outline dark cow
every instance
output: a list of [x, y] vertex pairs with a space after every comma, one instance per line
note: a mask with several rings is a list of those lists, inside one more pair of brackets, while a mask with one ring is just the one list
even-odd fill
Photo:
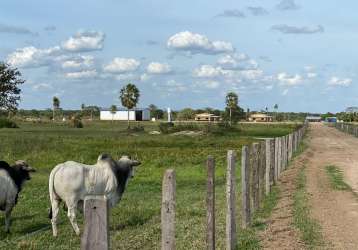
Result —
[[35, 172], [35, 170], [31, 167], [23, 160], [20, 160], [15, 162], [14, 166], [10, 166], [6, 161], [0, 161], [0, 210], [5, 212], [5, 228], [6, 232], [10, 232], [10, 217], [12, 210], [16, 204], [18, 199], [19, 192], [21, 191], [23, 185], [26, 180], [30, 180], [30, 172]]

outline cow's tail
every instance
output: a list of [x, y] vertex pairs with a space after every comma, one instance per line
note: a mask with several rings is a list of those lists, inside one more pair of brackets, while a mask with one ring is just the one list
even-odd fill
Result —
[[51, 203], [49, 211], [49, 216], [48, 214], [49, 219], [52, 219], [53, 215], [52, 210], [52, 205], [55, 199], [58, 200], [59, 198], [57, 194], [55, 193], [54, 186], [54, 177], [59, 167], [60, 166], [57, 166], [51, 171], [49, 179], [49, 189], [50, 203]]

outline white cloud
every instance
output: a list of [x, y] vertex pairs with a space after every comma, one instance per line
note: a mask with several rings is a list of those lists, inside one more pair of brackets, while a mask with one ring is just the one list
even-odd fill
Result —
[[94, 65], [94, 57], [92, 56], [79, 56], [75, 57], [69, 58], [63, 61], [61, 65], [63, 69], [70, 69], [86, 67], [90, 67]]
[[292, 10], [296, 10], [300, 8], [301, 7], [297, 5], [294, 0], [281, 0], [281, 2], [280, 3], [276, 5], [276, 8], [282, 11]]
[[98, 73], [97, 72], [96, 70], [83, 70], [85, 71], [72, 72], [66, 73], [65, 76], [67, 78], [74, 79], [78, 79], [91, 78], [96, 77]]
[[351, 85], [353, 81], [351, 78], [339, 78], [335, 76], [333, 77], [329, 80], [328, 85], [335, 86], [340, 86], [347, 87]]
[[282, 95], [285, 96], [288, 94], [289, 90], [288, 89], [284, 89], [286, 90], [283, 90]]
[[14, 52], [8, 55], [7, 60], [8, 63], [16, 67], [29, 67], [27, 68], [45, 66], [49, 64], [54, 57], [60, 54], [61, 50], [60, 47], [57, 46], [46, 49], [39, 49], [32, 46], [28, 46], [30, 47], [26, 47], [18, 49]]
[[40, 84], [36, 84], [32, 86], [32, 89], [35, 90], [45, 90], [54, 88], [49, 84], [45, 83], [38, 83]]
[[312, 79], [312, 78], [316, 78], [317, 77], [317, 73], [312, 72], [308, 72], [307, 74], [307, 78]]
[[172, 71], [170, 65], [157, 62], [151, 62], [147, 67], [147, 73], [150, 74], [167, 74], [171, 72]]
[[277, 74], [277, 79], [279, 80], [281, 85], [292, 86], [298, 85], [299, 84], [303, 81], [303, 77], [302, 76], [298, 74], [292, 75], [290, 75], [284, 72]]
[[135, 71], [136, 70], [137, 70], [140, 65], [140, 62], [135, 59], [131, 58], [117, 58], [119, 57], [115, 58], [108, 64], [103, 67], [104, 71], [110, 73], [116, 73], [121, 74]]
[[220, 86], [220, 82], [213, 80], [207, 80], [205, 81], [199, 81], [195, 83], [195, 86], [198, 88], [216, 89]]
[[178, 82], [175, 80], [170, 80], [166, 82], [165, 86], [167, 87], [167, 91], [170, 92], [182, 92], [187, 90], [188, 89], [186, 85], [182, 83]]
[[256, 80], [262, 77], [264, 74], [263, 70], [259, 69], [249, 69], [251, 70], [246, 70], [240, 71], [240, 74], [245, 78], [249, 80]]
[[221, 67], [217, 67], [210, 65], [203, 65], [196, 69], [194, 69], [193, 74], [194, 77], [203, 78], [213, 78], [221, 76], [224, 73], [222, 68]]
[[105, 36], [104, 33], [95, 31], [80, 31], [66, 41], [62, 43], [62, 47], [66, 50], [72, 52], [84, 52], [88, 51], [101, 50], [103, 49]]
[[203, 54], [218, 54], [222, 53], [233, 52], [234, 48], [232, 44], [228, 42], [222, 41], [211, 41], [205, 36], [200, 34], [194, 33], [188, 31], [184, 31], [173, 35], [168, 39], [167, 43], [167, 47], [174, 50], [181, 51], [185, 51], [194, 54], [202, 53]]

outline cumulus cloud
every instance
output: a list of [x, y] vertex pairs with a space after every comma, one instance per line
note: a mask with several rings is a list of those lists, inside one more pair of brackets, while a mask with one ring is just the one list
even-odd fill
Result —
[[219, 65], [224, 69], [233, 69], [242, 70], [257, 69], [259, 65], [258, 64], [255, 60], [249, 58], [249, 56], [245, 54], [230, 54], [222, 56], [218, 59], [217, 64]]
[[290, 86], [294, 86], [299, 84], [302, 83], [303, 79], [303, 78], [300, 74], [290, 75], [284, 72], [277, 74], [277, 79], [280, 83], [281, 85]]
[[167, 74], [171, 72], [172, 71], [170, 65], [163, 63], [155, 62], [151, 62], [147, 67], [147, 73], [150, 74]]
[[213, 78], [221, 76], [224, 72], [222, 68], [221, 67], [217, 67], [210, 65], [201, 65], [199, 68], [195, 69], [194, 68], [193, 75], [194, 77], [203, 78]]
[[194, 33], [188, 31], [184, 31], [173, 35], [168, 39], [167, 43], [167, 47], [174, 50], [188, 52], [192, 54], [200, 54], [198, 53], [207, 54], [216, 54], [232, 52], [234, 51], [234, 47], [231, 43], [223, 41], [211, 41], [205, 36], [200, 34]]
[[268, 15], [269, 13], [265, 8], [261, 7], [256, 7], [250, 6], [252, 7], [247, 7], [248, 10], [252, 15], [257, 16], [261, 16]]
[[340, 86], [347, 87], [351, 85], [353, 81], [351, 78], [341, 78], [334, 76], [335, 77], [331, 77], [330, 81], [329, 79], [328, 85], [335, 86]]
[[96, 77], [98, 74], [96, 70], [94, 69], [92, 70], [86, 70], [75, 72], [70, 72], [65, 74], [65, 77], [71, 79], [83, 79]]
[[217, 17], [234, 18], [245, 18], [245, 14], [241, 11], [237, 9], [232, 9], [230, 10], [225, 10], [221, 13], [215, 16], [217, 19]]
[[308, 34], [323, 33], [324, 31], [324, 27], [320, 25], [315, 26], [311, 27], [305, 26], [301, 27], [291, 26], [283, 24], [279, 25], [275, 25], [271, 27], [272, 30], [282, 32], [280, 33], [287, 34]]
[[72, 57], [64, 60], [61, 64], [62, 68], [65, 69], [72, 69], [85, 68], [92, 67], [94, 64], [94, 57], [89, 55], [83, 56], [79, 55], [79, 56]]
[[296, 10], [300, 9], [300, 6], [297, 5], [294, 0], [283, 0], [278, 4], [277, 3], [276, 8], [279, 10], [283, 11], [292, 10]]
[[47, 66], [52, 62], [53, 58], [61, 53], [61, 50], [59, 46], [52, 47], [47, 49], [39, 49], [32, 46], [28, 46], [30, 47], [26, 47], [18, 49], [14, 52], [8, 55], [7, 60], [8, 63], [16, 67], [30, 68], [35, 67]]
[[140, 65], [140, 62], [135, 59], [131, 58], [121, 58], [115, 57], [110, 63], [106, 65], [104, 65], [103, 70], [106, 72], [116, 74], [121, 74], [136, 71]]
[[4, 24], [0, 24], [0, 33], [16, 34], [23, 35], [31, 35], [36, 36], [39, 34], [37, 33], [32, 31], [27, 28], [18, 26], [8, 25]]
[[178, 82], [175, 80], [170, 80], [166, 82], [165, 86], [168, 92], [182, 92], [187, 90], [189, 88], [186, 85], [180, 82]]
[[313, 72], [308, 72], [307, 75], [308, 80], [309, 79], [316, 78], [317, 77], [317, 73]]
[[102, 50], [104, 45], [105, 36], [104, 33], [95, 31], [80, 31], [61, 44], [64, 50], [72, 52], [85, 52], [98, 50]]
[[212, 80], [208, 80], [206, 81], [196, 82], [195, 86], [196, 85], [198, 87], [202, 87], [210, 89], [216, 89], [220, 86], [220, 82]]

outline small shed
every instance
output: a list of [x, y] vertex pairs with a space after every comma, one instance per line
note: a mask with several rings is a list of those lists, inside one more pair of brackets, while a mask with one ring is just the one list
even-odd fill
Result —
[[195, 121], [220, 121], [221, 119], [221, 117], [219, 116], [213, 115], [215, 114], [206, 113], [202, 113], [200, 114], [196, 114], [195, 117]]
[[273, 117], [266, 114], [262, 114], [258, 113], [259, 114], [254, 114], [250, 115], [249, 120], [249, 121], [254, 122], [271, 122], [273, 121]]
[[128, 113], [129, 111], [129, 120], [132, 121], [149, 121], [150, 119], [150, 110], [148, 109], [143, 109], [137, 108], [139, 109], [132, 109], [128, 111], [128, 110], [124, 109], [120, 109], [115, 112], [112, 113], [110, 109], [102, 110], [100, 112], [100, 120], [110, 120], [127, 121], [128, 117]]
[[319, 116], [307, 116], [306, 119], [306, 121], [311, 122], [321, 122], [322, 120], [323, 119]]
[[337, 117], [326, 117], [325, 121], [329, 123], [336, 123], [337, 121]]

